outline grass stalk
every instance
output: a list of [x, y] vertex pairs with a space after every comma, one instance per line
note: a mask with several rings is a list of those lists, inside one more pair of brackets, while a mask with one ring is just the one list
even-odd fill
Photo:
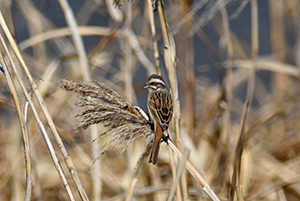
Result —
[[167, 199], [167, 201], [172, 201], [174, 198], [175, 193], [179, 184], [180, 178], [184, 171], [186, 162], [188, 158], [189, 154], [189, 150], [186, 149], [184, 153], [184, 155], [182, 159], [180, 161], [178, 165], [177, 171], [176, 171], [177, 173], [175, 178], [173, 182], [172, 183], [172, 184], [169, 195]]
[[247, 138], [245, 135], [246, 124], [252, 103], [254, 93], [255, 81], [255, 75], [257, 63], [257, 58], [259, 49], [258, 26], [258, 8], [256, 0], [251, 0], [251, 13], [252, 35], [252, 60], [253, 66], [249, 69], [248, 80], [248, 84], [247, 95], [245, 104], [244, 108], [244, 112], [242, 116], [240, 136], [238, 142], [236, 149], [236, 153], [234, 161], [232, 178], [231, 181], [230, 200], [234, 200], [236, 188], [240, 190], [237, 194], [240, 201], [243, 197], [241, 190], [242, 186], [241, 179], [241, 172], [242, 156]]
[[66, 0], [59, 0], [59, 2], [65, 15], [66, 21], [72, 32], [72, 36], [74, 44], [75, 47], [78, 53], [80, 66], [81, 68], [82, 74], [86, 80], [91, 81], [91, 77], [88, 64], [86, 53], [83, 43], [82, 38], [78, 30], [78, 27], [75, 16], [68, 3]]
[[[206, 181], [200, 174], [192, 164], [187, 160], [185, 165], [187, 169], [190, 173], [199, 183], [203, 188], [202, 188], [205, 193], [211, 198], [211, 200], [215, 201], [219, 201], [219, 199], [217, 196]], [[168, 145], [172, 150], [178, 157], [181, 161], [183, 159], [183, 155], [182, 154], [179, 150], [172, 142], [173, 141], [168, 140]]]
[[152, 5], [152, 1], [151, 0], [147, 0], [147, 4], [149, 20], [150, 24], [152, 37], [153, 47], [154, 57], [156, 69], [157, 74], [161, 75], [161, 71], [160, 60], [158, 46], [156, 38], [156, 30], [153, 11]]
[[[21, 131], [23, 139], [23, 147], [25, 164], [26, 182], [25, 201], [29, 201], [31, 200], [32, 192], [32, 187], [33, 179], [31, 171], [31, 153], [28, 134], [28, 130], [26, 126], [26, 107], [24, 110], [24, 114], [22, 111], [20, 102], [18, 94], [16, 88], [12, 79], [10, 75], [10, 73], [5, 63], [4, 62], [2, 55], [0, 53], [0, 63], [3, 68], [5, 73], [4, 73], [7, 83], [8, 86], [12, 95], [20, 124], [21, 128]], [[1, 42], [3, 42], [2, 38], [1, 36]]]
[[[25, 87], [24, 83], [22, 81], [19, 73], [15, 66], [15, 65], [10, 55], [6, 45], [2, 36], [0, 34], [0, 39], [2, 44], [5, 49], [11, 63], [12, 68], [20, 85], [25, 96], [32, 109], [33, 114], [45, 141], [49, 150], [51, 157], [63, 184], [70, 199], [71, 200], [75, 200], [72, 192], [68, 183], [64, 172], [61, 166], [58, 158], [56, 154], [47, 132], [39, 116], [35, 106], [31, 99], [31, 98]], [[0, 15], [0, 23], [3, 29], [3, 17], [1, 13]], [[6, 68], [7, 74], [10, 71]], [[2, 54], [1, 57], [3, 58]]]
[[[176, 50], [174, 38], [169, 28], [167, 19], [164, 7], [162, 0], [158, 0], [158, 9], [163, 38], [164, 44], [164, 59], [168, 74], [171, 85], [171, 91], [173, 98], [173, 119], [175, 123], [176, 142], [180, 147], [181, 145], [180, 128], [180, 107], [179, 96], [177, 79], [176, 70]], [[176, 167], [172, 166], [173, 172], [173, 177], [177, 174], [175, 171]], [[178, 189], [177, 192], [177, 197], [181, 197], [180, 193], [182, 189]]]
[[[45, 116], [47, 122], [50, 129], [53, 134], [57, 144], [62, 154], [63, 155], [69, 171], [75, 183], [80, 195], [83, 200], [88, 200], [86, 193], [79, 178], [75, 167], [70, 156], [67, 151], [59, 135], [51, 117], [48, 111], [45, 103], [38, 89], [36, 84], [33, 79], [16, 44], [7, 26], [3, 17], [2, 13], [0, 13], [0, 24], [17, 58], [21, 65], [22, 69], [23, 69], [39, 105], [42, 111]], [[67, 182], [66, 178], [60, 164], [45, 128], [41, 121], [28, 93], [15, 66], [10, 58], [12, 64], [13, 70], [17, 77], [19, 82], [22, 87], [23, 92], [31, 106], [32, 110], [34, 110], [35, 118], [42, 134], [46, 142], [53, 161], [57, 169], [62, 180], [63, 185], [66, 189], [71, 200], [74, 200], [74, 197]]]

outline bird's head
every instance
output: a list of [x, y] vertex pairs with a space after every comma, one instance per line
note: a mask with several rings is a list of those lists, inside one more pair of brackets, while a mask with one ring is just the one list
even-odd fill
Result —
[[156, 74], [151, 75], [148, 79], [146, 85], [145, 84], [143, 88], [148, 89], [150, 91], [156, 91], [165, 90], [166, 86], [166, 85], [162, 77]]

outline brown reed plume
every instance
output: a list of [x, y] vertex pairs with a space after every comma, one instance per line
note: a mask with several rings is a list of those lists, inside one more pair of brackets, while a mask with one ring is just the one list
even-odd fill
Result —
[[122, 97], [116, 92], [104, 84], [96, 81], [91, 82], [83, 81], [78, 82], [66, 80], [62, 80], [60, 85], [63, 90], [74, 92], [82, 98], [75, 104], [80, 108], [80, 113], [76, 115], [81, 120], [75, 131], [82, 131], [94, 124], [102, 123], [104, 127], [109, 127], [107, 131], [99, 135], [99, 140], [101, 145], [100, 152], [102, 155], [107, 149], [117, 146], [115, 145], [125, 144], [125, 148], [139, 137], [147, 137], [152, 134], [151, 126], [149, 122], [143, 114], [141, 114], [140, 110], [129, 103], [126, 99]]

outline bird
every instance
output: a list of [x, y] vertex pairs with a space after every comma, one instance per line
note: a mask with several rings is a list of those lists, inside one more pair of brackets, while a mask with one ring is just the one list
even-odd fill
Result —
[[[165, 83], [165, 82], [161, 76], [156, 74], [152, 74], [148, 79], [146, 84], [143, 88], [148, 89], [148, 95], [147, 106], [151, 122], [154, 126], [155, 135], [149, 160], [149, 164], [150, 163], [156, 164], [158, 156], [161, 140], [163, 137], [163, 133], [168, 130], [170, 122], [171, 122], [173, 114], [173, 100], [170, 92]], [[169, 137], [168, 135], [167, 133], [167, 137]]]

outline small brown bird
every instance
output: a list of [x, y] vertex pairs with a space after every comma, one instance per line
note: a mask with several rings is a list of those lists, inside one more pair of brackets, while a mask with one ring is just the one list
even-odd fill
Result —
[[149, 89], [148, 100], [148, 109], [152, 123], [154, 124], [154, 129], [155, 133], [154, 140], [150, 157], [149, 162], [150, 163], [156, 164], [158, 156], [161, 140], [163, 136], [164, 131], [168, 129], [170, 121], [171, 121], [173, 113], [173, 102], [172, 97], [162, 77], [156, 74], [154, 74], [149, 77], [147, 82], [144, 88]]

